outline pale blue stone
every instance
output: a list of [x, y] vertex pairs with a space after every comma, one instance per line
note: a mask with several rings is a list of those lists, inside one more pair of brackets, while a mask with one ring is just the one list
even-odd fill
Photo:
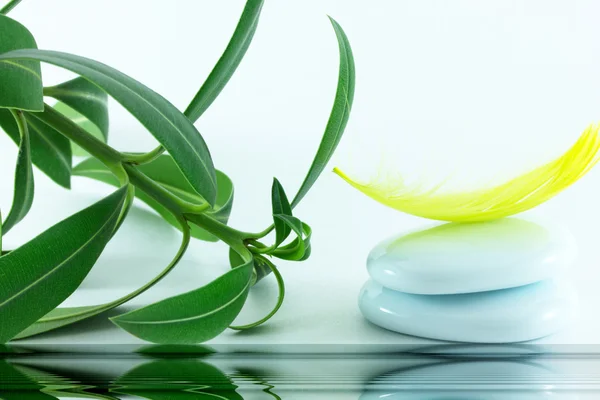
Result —
[[451, 223], [404, 235], [384, 242], [374, 248], [367, 259], [368, 271], [373, 280], [388, 288], [414, 294], [448, 294], [477, 292], [515, 287], [551, 278], [574, 262], [577, 253], [574, 240], [566, 229], [554, 228], [515, 218], [508, 218], [489, 222], [462, 224]]
[[476, 343], [505, 343], [525, 341], [540, 338], [556, 332], [567, 324], [572, 313], [576, 299], [575, 293], [569, 284], [563, 280], [545, 281], [515, 288], [476, 293], [449, 295], [419, 295], [403, 293], [386, 288], [371, 280], [364, 285], [359, 297], [359, 308], [366, 319], [381, 327], [404, 334], [441, 340]]

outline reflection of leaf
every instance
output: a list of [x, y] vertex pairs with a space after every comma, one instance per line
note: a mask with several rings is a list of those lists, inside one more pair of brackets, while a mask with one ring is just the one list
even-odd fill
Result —
[[26, 376], [33, 381], [41, 385], [45, 390], [50, 391], [70, 389], [75, 389], [81, 386], [74, 383], [75, 381], [63, 377], [54, 373], [43, 370], [33, 368], [29, 366], [21, 365], [14, 365], [14, 368]]
[[281, 400], [281, 397], [271, 391], [276, 387], [270, 384], [264, 377], [267, 374], [254, 368], [238, 368], [237, 370], [239, 375], [250, 381], [253, 381], [260, 385], [264, 387], [263, 392], [269, 394], [273, 398], [277, 400]]
[[226, 375], [210, 364], [193, 360], [159, 360], [144, 364], [129, 371], [115, 382], [114, 392], [142, 397], [149, 399], [158, 400], [198, 398], [213, 398], [219, 396], [223, 399], [244, 399], [235, 391], [237, 387]]
[[61, 399], [66, 398], [72, 398], [81, 399], [83, 398], [88, 399], [111, 400], [119, 400], [118, 398], [110, 395], [94, 393], [90, 393], [83, 391], [75, 390], [77, 391], [55, 391], [47, 392], [56, 396]]
[[0, 397], [4, 400], [44, 400], [57, 399], [55, 397], [40, 391], [43, 387], [33, 381], [27, 376], [5, 361], [0, 360]]
[[3, 400], [46, 400], [57, 399], [57, 397], [51, 395], [43, 392], [37, 391], [32, 391], [26, 390], [28, 391], [18, 390], [20, 391], [8, 392], [2, 392], [1, 395]]

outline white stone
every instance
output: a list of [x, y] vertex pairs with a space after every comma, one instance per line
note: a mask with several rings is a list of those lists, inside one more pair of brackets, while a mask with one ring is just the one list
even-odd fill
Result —
[[567, 282], [549, 280], [515, 288], [476, 293], [449, 295], [419, 295], [403, 293], [386, 288], [371, 280], [364, 285], [359, 297], [359, 308], [366, 319], [379, 326], [400, 333], [427, 338], [451, 341], [477, 343], [508, 343], [524, 341], [540, 338], [556, 332], [568, 323], [573, 311], [576, 300], [575, 292]]
[[574, 262], [577, 251], [573, 237], [564, 229], [554, 228], [515, 218], [508, 218], [489, 222], [462, 224], [450, 223], [408, 234], [383, 242], [374, 248], [367, 259], [368, 271], [373, 280], [386, 287], [408, 293], [423, 294], [449, 294], [477, 292], [515, 287], [551, 278]]

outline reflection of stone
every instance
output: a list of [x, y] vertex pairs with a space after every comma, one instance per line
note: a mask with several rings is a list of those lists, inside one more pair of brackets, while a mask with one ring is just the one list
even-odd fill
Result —
[[490, 222], [463, 224], [451, 223], [405, 235], [384, 242], [373, 249], [368, 260], [368, 270], [373, 280], [386, 287], [408, 293], [423, 294], [448, 294], [476, 292], [508, 288], [528, 284], [550, 278], [573, 262], [576, 251], [573, 237], [564, 230], [552, 229], [527, 221], [514, 218], [509, 218]]
[[379, 376], [367, 384], [359, 400], [374, 400], [378, 399], [395, 400], [479, 400], [483, 399], [522, 400], [576, 400], [578, 396], [555, 387], [552, 383], [560, 380], [561, 374], [535, 361], [470, 360], [468, 361], [446, 361], [434, 363], [423, 367], [398, 370]]
[[573, 238], [564, 230], [555, 230], [532, 222], [512, 218], [490, 222], [462, 224], [446, 224], [386, 241], [374, 248], [368, 259], [368, 269], [372, 279], [364, 285], [359, 298], [359, 307], [364, 316], [376, 325], [402, 333], [435, 339], [479, 343], [506, 343], [536, 339], [554, 333], [563, 327], [569, 319], [576, 295], [567, 282], [557, 279], [557, 273], [573, 262], [576, 252]]

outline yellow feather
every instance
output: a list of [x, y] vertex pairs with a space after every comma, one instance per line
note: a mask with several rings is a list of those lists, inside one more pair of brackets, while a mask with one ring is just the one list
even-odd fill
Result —
[[351, 185], [368, 196], [385, 205], [403, 212], [428, 219], [457, 222], [472, 222], [498, 219], [519, 213], [535, 207], [553, 197], [585, 175], [599, 161], [600, 139], [600, 124], [591, 124], [583, 133], [574, 145], [560, 157], [520, 176], [494, 187], [459, 193], [440, 193], [438, 184], [433, 190], [422, 191], [413, 187], [407, 187], [401, 178], [387, 179], [380, 175], [370, 183], [360, 183], [352, 179], [339, 169], [335, 167], [334, 172]]

